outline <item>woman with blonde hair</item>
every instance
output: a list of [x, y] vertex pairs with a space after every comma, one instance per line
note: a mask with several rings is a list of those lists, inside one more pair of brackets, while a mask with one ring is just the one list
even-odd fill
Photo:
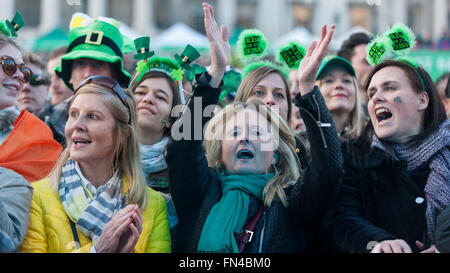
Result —
[[334, 122], [341, 141], [357, 138], [361, 133], [366, 119], [363, 113], [356, 75], [355, 71], [351, 63], [343, 58], [336, 56], [326, 56], [323, 61], [316, 76], [316, 83], [321, 91]]
[[68, 121], [65, 128], [67, 145], [54, 169], [48, 178], [33, 184], [34, 192], [31, 208], [30, 224], [27, 235], [21, 247], [22, 252], [170, 252], [171, 246], [166, 204], [162, 196], [147, 186], [139, 162], [139, 144], [136, 121], [137, 117], [135, 104], [130, 93], [123, 91], [115, 80], [106, 76], [93, 76], [86, 79], [77, 89], [71, 101]]
[[[207, 126], [205, 136], [205, 154], [202, 147], [202, 139], [195, 138], [195, 132], [190, 132], [190, 138], [175, 140], [168, 146], [167, 158], [171, 188], [180, 221], [183, 247], [188, 252], [238, 252], [242, 253], [273, 252], [305, 252], [311, 248], [310, 234], [317, 228], [322, 218], [329, 210], [342, 173], [342, 156], [338, 139], [332, 120], [327, 110], [319, 91], [314, 87], [314, 78], [325, 50], [331, 39], [334, 25], [329, 32], [323, 27], [320, 42], [312, 44], [300, 67], [300, 82], [302, 97], [298, 103], [321, 118], [317, 121], [312, 118], [305, 119], [311, 141], [312, 161], [305, 171], [301, 171], [295, 153], [295, 142], [293, 134], [285, 120], [269, 106], [259, 100], [250, 100], [245, 103], [241, 102], [226, 106], [221, 112], [216, 113]], [[201, 97], [202, 109], [192, 99], [188, 105], [188, 109], [174, 126], [179, 126], [179, 121], [189, 118], [193, 125], [197, 115], [193, 112], [201, 110], [203, 114], [207, 106], [216, 104], [220, 93], [219, 78], [213, 72], [210, 77], [206, 72], [198, 80], [194, 87], [194, 97]], [[229, 51], [225, 50], [223, 55], [218, 55], [223, 72], [229, 59]], [[212, 7], [205, 20], [213, 20]], [[223, 42], [216, 45], [226, 47], [227, 41], [225, 34]], [[210, 120], [203, 115], [202, 125]], [[216, 27], [218, 35], [222, 32]]]

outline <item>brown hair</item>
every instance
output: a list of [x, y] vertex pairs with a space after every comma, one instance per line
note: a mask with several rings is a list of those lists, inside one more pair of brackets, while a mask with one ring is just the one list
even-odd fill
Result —
[[[146, 73], [145, 73], [140, 81], [135, 80], [130, 84], [129, 89], [133, 94], [135, 90], [141, 83], [147, 79], [152, 78], [164, 78], [167, 82], [172, 90], [173, 96], [171, 109], [172, 109], [177, 105], [181, 104], [180, 93], [179, 95], [178, 87], [175, 81], [166, 74], [162, 72], [158, 71], [150, 71]], [[166, 127], [164, 130], [164, 135], [166, 136], [170, 136], [170, 133], [171, 129]], [[174, 117], [170, 116], [168, 123], [172, 124], [174, 123], [177, 117]], [[133, 79], [136, 75], [136, 73], [133, 77]]]
[[[419, 141], [425, 138], [440, 126], [440, 124], [446, 120], [446, 115], [445, 110], [434, 83], [429, 74], [421, 66], [415, 67], [405, 61], [391, 60], [387, 60], [374, 67], [367, 79], [365, 85], [365, 91], [367, 92], [368, 88], [373, 77], [378, 71], [386, 67], [392, 66], [400, 68], [406, 75], [414, 91], [418, 93], [425, 91], [427, 92], [429, 99], [428, 107], [425, 110], [423, 122], [423, 130], [421, 134], [412, 139], [415, 141]], [[367, 126], [372, 126], [370, 121]]]
[[244, 77], [237, 91], [234, 101], [239, 102], [246, 102], [254, 88], [257, 84], [259, 82], [267, 76], [272, 73], [278, 74], [281, 78], [285, 86], [287, 104], [288, 108], [287, 121], [288, 124], [291, 124], [292, 102], [291, 104], [292, 100], [290, 93], [289, 86], [285, 77], [278, 69], [265, 65], [263, 65], [252, 70]]

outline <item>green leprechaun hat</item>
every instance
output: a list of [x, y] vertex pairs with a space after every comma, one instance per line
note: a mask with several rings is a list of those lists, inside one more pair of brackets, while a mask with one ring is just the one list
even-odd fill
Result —
[[66, 54], [62, 56], [60, 65], [55, 70], [56, 73], [72, 91], [74, 88], [70, 82], [72, 67], [72, 62], [77, 59], [84, 58], [97, 60], [113, 64], [118, 74], [116, 79], [121, 86], [128, 86], [132, 76], [124, 69], [123, 62], [123, 57], [124, 39], [117, 26], [101, 20], [93, 20], [85, 25], [82, 21], [85, 18], [75, 17], [75, 14], [72, 18], [68, 47]]
[[188, 44], [185, 48], [180, 56], [177, 54], [175, 54], [175, 59], [180, 66], [184, 69], [188, 70], [192, 68], [190, 64], [191, 63], [200, 57], [200, 53], [192, 46]]
[[24, 19], [19, 11], [16, 11], [15, 15], [11, 21], [7, 20], [1, 20], [0, 23], [0, 33], [2, 33], [7, 36], [13, 38], [17, 37], [17, 31], [25, 25], [25, 23]]
[[150, 51], [150, 37], [141, 37], [134, 40], [135, 47], [138, 53], [134, 55], [134, 58], [140, 60], [148, 59], [154, 55], [154, 51]]

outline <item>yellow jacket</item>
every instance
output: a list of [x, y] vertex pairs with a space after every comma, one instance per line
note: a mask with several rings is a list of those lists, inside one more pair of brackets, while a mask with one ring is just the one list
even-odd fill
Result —
[[[68, 217], [65, 212], [58, 193], [53, 191], [47, 178], [38, 182], [32, 183], [34, 190], [31, 205], [29, 229], [20, 249], [23, 252], [29, 253], [33, 252], [44, 253], [80, 252], [89, 253], [92, 245], [90, 238], [85, 236], [82, 232], [77, 231], [82, 248], [76, 249], [75, 242]], [[166, 253], [171, 252], [171, 241], [166, 204], [164, 199], [159, 193], [148, 187], [147, 188], [147, 194], [148, 200], [147, 205], [142, 212], [143, 224], [143, 230], [133, 252], [142, 253]]]

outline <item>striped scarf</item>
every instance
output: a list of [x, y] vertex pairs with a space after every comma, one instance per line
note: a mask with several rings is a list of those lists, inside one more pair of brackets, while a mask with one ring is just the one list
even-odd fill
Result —
[[407, 161], [407, 171], [411, 171], [427, 163], [431, 171], [427, 179], [427, 182], [424, 190], [427, 202], [426, 216], [428, 233], [431, 243], [435, 242], [436, 221], [437, 217], [450, 203], [450, 119], [442, 123], [438, 129], [425, 139], [418, 143], [412, 142], [401, 144], [388, 145], [384, 142], [382, 143], [375, 135], [373, 136], [372, 147], [377, 147], [386, 151], [393, 151], [394, 156], [398, 159]]
[[98, 241], [105, 225], [113, 216], [116, 212], [125, 207], [125, 195], [121, 195], [122, 185], [122, 181], [116, 174], [104, 185], [96, 189], [83, 175], [77, 163], [69, 159], [63, 167], [59, 187], [59, 193], [64, 210], [72, 222], [76, 223], [77, 229], [90, 238], [95, 245]]

